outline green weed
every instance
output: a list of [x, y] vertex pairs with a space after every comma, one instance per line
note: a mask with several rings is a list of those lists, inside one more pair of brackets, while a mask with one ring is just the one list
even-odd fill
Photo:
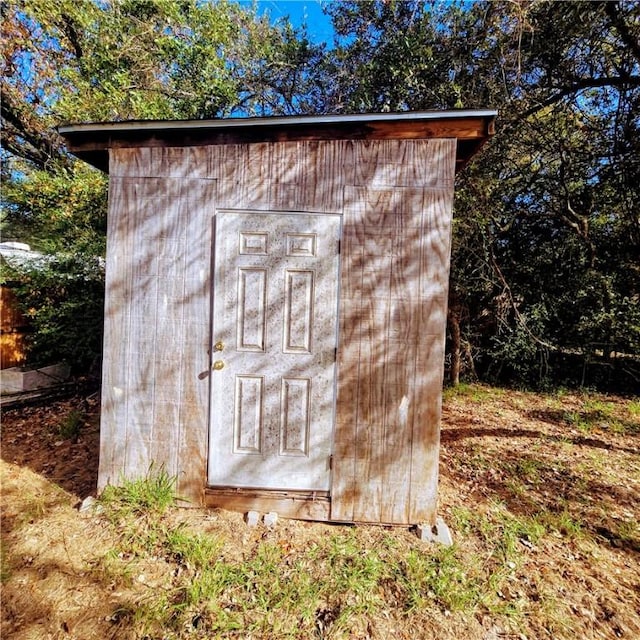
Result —
[[464, 507], [454, 507], [451, 512], [451, 522], [453, 530], [457, 531], [466, 536], [470, 534], [474, 527], [474, 523], [476, 522], [476, 514], [468, 508]]
[[176, 478], [170, 476], [162, 466], [157, 472], [151, 467], [146, 477], [139, 479], [122, 481], [121, 486], [108, 485], [101, 494], [99, 501], [107, 515], [112, 519], [118, 519], [142, 516], [161, 516], [176, 502], [177, 498], [175, 492]]
[[539, 459], [531, 457], [522, 457], [513, 462], [507, 461], [500, 464], [501, 468], [509, 475], [509, 482], [516, 486], [520, 485], [522, 488], [522, 482], [526, 482], [530, 485], [538, 485], [541, 481], [541, 471], [543, 471], [545, 466], [545, 462]]
[[76, 409], [73, 409], [63, 418], [57, 426], [58, 434], [61, 438], [77, 441], [83, 424], [86, 417], [84, 412]]
[[179, 564], [199, 570], [204, 568], [216, 561], [223, 546], [224, 542], [216, 537], [203, 534], [194, 534], [189, 532], [183, 524], [175, 528], [163, 530], [163, 546], [168, 556]]
[[593, 425], [592, 425], [583, 418], [583, 414], [578, 411], [565, 411], [562, 415], [563, 420], [570, 425], [575, 428], [584, 433], [589, 433], [591, 430]]
[[[564, 421], [586, 434], [590, 433], [594, 430], [609, 431], [616, 434], [624, 435], [640, 432], [640, 420], [635, 419], [634, 411], [640, 411], [636, 406], [640, 404], [634, 401], [630, 402], [622, 409], [612, 402], [606, 402], [600, 399], [586, 397], [580, 410], [565, 411], [562, 415]], [[623, 416], [624, 412], [631, 418], [627, 419]]]
[[11, 575], [11, 568], [9, 560], [9, 556], [5, 548], [5, 544], [0, 547], [0, 584], [4, 584], [10, 579]]
[[508, 391], [497, 387], [489, 387], [478, 384], [461, 383], [454, 387], [446, 387], [443, 391], [443, 400], [446, 401], [457, 398], [467, 398], [475, 402], [481, 402], [491, 398], [496, 398], [504, 396]]
[[526, 543], [535, 544], [539, 541], [546, 532], [546, 527], [537, 517], [521, 516], [516, 516], [503, 512], [498, 515], [496, 526], [497, 528], [497, 536], [495, 540], [494, 554], [502, 563], [512, 562], [517, 559], [522, 551], [522, 540]]
[[400, 583], [405, 592], [405, 609], [407, 613], [424, 608], [434, 602], [447, 611], [473, 611], [483, 599], [484, 595], [481, 578], [469, 574], [469, 567], [463, 565], [457, 556], [455, 547], [439, 549], [434, 553], [425, 553], [421, 550], [411, 550], [404, 561], [404, 569]]

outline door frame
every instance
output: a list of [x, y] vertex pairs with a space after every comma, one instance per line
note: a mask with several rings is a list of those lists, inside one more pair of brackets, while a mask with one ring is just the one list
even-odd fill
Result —
[[[335, 468], [332, 463], [334, 455], [337, 411], [338, 375], [337, 356], [340, 343], [340, 301], [342, 277], [342, 252], [344, 225], [344, 213], [272, 209], [259, 209], [222, 207], [215, 209], [211, 219], [212, 231], [210, 266], [210, 296], [208, 361], [209, 393], [207, 429], [206, 473], [204, 491], [204, 502], [206, 506], [245, 511], [255, 510], [263, 512], [274, 511], [285, 517], [307, 520], [322, 521], [330, 521], [330, 494], [334, 479]], [[237, 487], [233, 485], [209, 485], [209, 466], [211, 459], [212, 400], [214, 391], [214, 377], [212, 373], [212, 367], [215, 356], [214, 346], [215, 340], [214, 315], [216, 294], [215, 279], [216, 249], [218, 214], [237, 214], [322, 216], [334, 216], [338, 218], [338, 240], [336, 277], [335, 336], [335, 348], [333, 386], [333, 401], [331, 410], [329, 487], [327, 491], [270, 489]]]

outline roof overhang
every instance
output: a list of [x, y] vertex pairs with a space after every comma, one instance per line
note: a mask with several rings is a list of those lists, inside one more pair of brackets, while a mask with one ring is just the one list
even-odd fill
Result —
[[108, 149], [143, 147], [172, 147], [310, 140], [357, 140], [454, 138], [458, 140], [456, 163], [457, 170], [464, 166], [494, 132], [494, 125], [497, 112], [492, 110], [453, 110], [370, 114], [303, 116], [258, 118], [234, 118], [210, 120], [168, 121], [136, 121], [72, 124], [60, 126], [57, 131], [65, 138], [69, 152], [108, 173], [109, 160]]

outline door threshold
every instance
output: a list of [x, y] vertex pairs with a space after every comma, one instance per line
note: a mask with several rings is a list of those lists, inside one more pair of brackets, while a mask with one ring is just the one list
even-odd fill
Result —
[[275, 512], [281, 517], [301, 520], [322, 521], [330, 521], [330, 496], [328, 491], [290, 490], [279, 490], [227, 487], [206, 487], [204, 492], [205, 506], [213, 508], [220, 508], [241, 512], [256, 511], [264, 513]]

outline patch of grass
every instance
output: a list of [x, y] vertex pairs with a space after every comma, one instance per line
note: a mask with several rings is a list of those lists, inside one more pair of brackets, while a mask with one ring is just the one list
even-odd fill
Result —
[[98, 499], [109, 519], [118, 519], [145, 516], [162, 516], [178, 499], [175, 494], [176, 478], [169, 475], [163, 467], [156, 471], [151, 467], [146, 477], [139, 479], [122, 481], [121, 486], [107, 485]]
[[541, 470], [544, 470], [545, 464], [544, 462], [536, 458], [530, 457], [522, 457], [517, 460], [512, 467], [514, 475], [523, 480], [533, 485], [537, 485], [541, 480]]
[[268, 541], [260, 541], [249, 556], [239, 560], [229, 560], [220, 555], [218, 542], [180, 529], [176, 535], [166, 534], [163, 546], [166, 557], [176, 559], [186, 568], [174, 582], [174, 588], [153, 595], [140, 603], [132, 623], [137, 631], [152, 637], [161, 632], [163, 637], [170, 638], [192, 633], [200, 637], [232, 635], [240, 630], [248, 636], [294, 638], [325, 637], [358, 637], [366, 635], [369, 623], [382, 610], [394, 610], [403, 618], [434, 606], [446, 612], [472, 611], [480, 607], [502, 607], [495, 595], [495, 582], [487, 573], [480, 558], [470, 566], [469, 557], [455, 548], [431, 547], [418, 544], [402, 553], [391, 535], [382, 535], [372, 546], [369, 540], [363, 541], [355, 530], [342, 531], [303, 549], [292, 551], [282, 544]]
[[10, 579], [11, 575], [11, 568], [9, 560], [9, 555], [6, 550], [5, 545], [0, 546], [0, 584], [4, 584]]
[[219, 538], [203, 534], [195, 534], [188, 531], [184, 525], [179, 525], [178, 527], [164, 530], [164, 536], [163, 545], [169, 557], [178, 563], [197, 570], [201, 570], [217, 560], [224, 543]]
[[545, 526], [538, 517], [522, 516], [516, 516], [503, 512], [498, 516], [498, 536], [496, 540], [494, 552], [504, 563], [517, 560], [523, 548], [521, 543], [537, 544], [547, 531]]
[[477, 520], [477, 513], [466, 507], [454, 507], [451, 511], [451, 522], [453, 530], [457, 531], [466, 536], [470, 534], [474, 527]]
[[640, 411], [634, 406], [639, 403], [631, 401], [622, 406], [613, 402], [608, 402], [599, 397], [591, 397], [585, 394], [581, 404], [578, 408], [562, 411], [561, 416], [564, 421], [585, 434], [591, 434], [594, 430], [607, 431], [620, 435], [626, 435], [640, 432], [640, 420], [635, 419], [634, 411]]
[[501, 388], [495, 387], [489, 387], [484, 385], [478, 384], [461, 383], [454, 387], [446, 387], [443, 391], [443, 400], [446, 401], [457, 398], [466, 398], [474, 402], [481, 402], [493, 398], [498, 398], [504, 396], [507, 391]]
[[89, 565], [88, 571], [94, 579], [103, 584], [112, 586], [121, 585], [125, 587], [131, 587], [133, 583], [134, 562], [132, 560], [130, 554], [125, 554], [118, 549], [114, 548], [110, 548], [97, 560]]
[[540, 515], [540, 519], [544, 522], [545, 526], [556, 531], [563, 536], [570, 538], [577, 538], [585, 535], [585, 530], [583, 524], [573, 516], [565, 506], [561, 511], [554, 512], [546, 511]]
[[[161, 555], [167, 543], [167, 530], [162, 524], [162, 518], [168, 510], [178, 499], [175, 493], [176, 478], [169, 476], [163, 467], [156, 471], [152, 467], [145, 478], [123, 481], [120, 486], [108, 485], [98, 499], [104, 515], [116, 529], [121, 542], [120, 550], [128, 555], [141, 556], [152, 553]], [[178, 545], [178, 533], [173, 542]], [[167, 553], [173, 553], [170, 547]]]
[[436, 604], [446, 611], [473, 611], [485, 599], [486, 595], [482, 579], [461, 562], [455, 547], [437, 549], [435, 553], [425, 553], [420, 550], [411, 550], [405, 560], [400, 584], [405, 593], [404, 610], [408, 613]]
[[542, 537], [548, 532], [540, 513], [533, 516], [517, 516], [513, 514], [500, 502], [494, 502], [488, 513], [476, 513], [466, 509], [457, 509], [452, 512], [454, 528], [460, 527], [466, 535], [478, 535], [484, 542], [491, 556], [501, 563], [511, 562], [518, 559], [520, 554], [524, 548], [521, 543], [523, 540], [527, 544], [537, 544]]
[[575, 411], [564, 411], [562, 414], [562, 419], [567, 423], [573, 427], [586, 434], [590, 433], [593, 427], [593, 425], [588, 421], [584, 419], [582, 412], [573, 410]]

